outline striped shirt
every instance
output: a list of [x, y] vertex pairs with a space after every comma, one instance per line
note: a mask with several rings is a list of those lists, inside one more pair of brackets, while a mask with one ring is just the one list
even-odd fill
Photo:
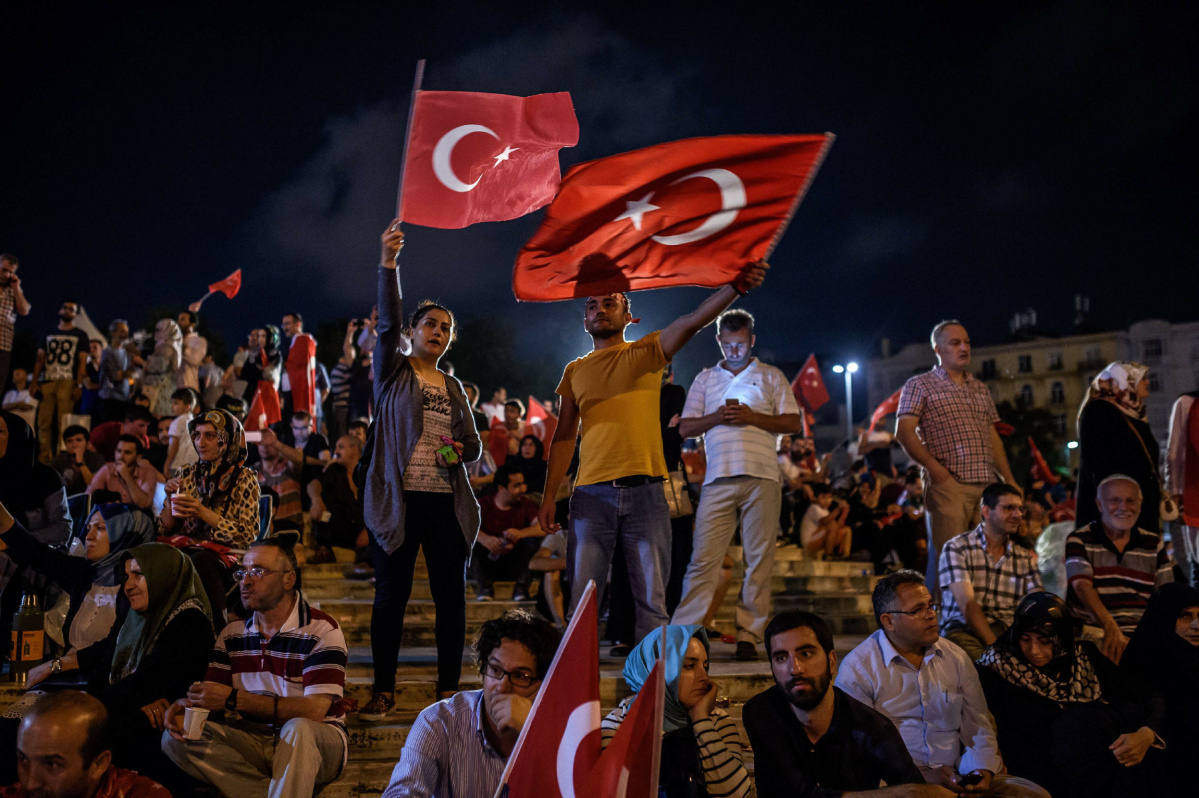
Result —
[[[779, 369], [752, 358], [748, 366], [736, 376], [721, 364], [701, 371], [692, 383], [682, 415], [683, 418], [698, 418], [716, 413], [730, 399], [736, 399], [756, 413], [768, 415], [798, 415], [799, 409], [789, 383]], [[778, 435], [751, 425], [737, 426], [716, 424], [703, 435], [708, 468], [703, 479], [705, 485], [720, 477], [751, 476], [780, 482], [777, 454]]]
[[994, 481], [992, 442], [992, 428], [999, 417], [989, 390], [985, 384], [966, 372], [964, 382], [958, 385], [941, 366], [937, 366], [928, 372], [911, 377], [903, 386], [897, 410], [897, 416], [916, 415], [919, 435], [931, 454], [952, 473], [956, 480], [963, 483], [989, 483]]
[[1162, 585], [1173, 581], [1173, 566], [1159, 534], [1135, 527], [1122, 553], [1118, 552], [1104, 531], [1100, 520], [1069, 534], [1066, 542], [1065, 563], [1069, 585], [1068, 598], [1073, 615], [1087, 624], [1099, 626], [1102, 622], [1079, 600], [1074, 587], [1081, 580], [1092, 583], [1104, 606], [1124, 633], [1129, 634], [1134, 631], [1154, 590]]
[[[743, 764], [743, 742], [735, 722], [723, 709], [714, 709], [710, 717], [691, 723], [699, 749], [700, 763], [707, 795], [716, 798], [731, 796], [741, 798], [749, 793], [751, 786], [749, 775]], [[601, 722], [602, 747], [607, 748], [636, 698], [635, 694], [624, 699]]]
[[1042, 590], [1042, 582], [1031, 551], [1008, 540], [1004, 555], [993, 564], [986, 550], [986, 538], [982, 524], [953, 538], [944, 545], [939, 562], [939, 577], [943, 606], [940, 622], [941, 633], [945, 634], [952, 628], [967, 625], [964, 607], [959, 607], [949, 586], [956, 583], [972, 583], [976, 600], [989, 623], [997, 621], [1010, 626], [1017, 606], [1027, 593]]
[[333, 407], [347, 407], [349, 403], [351, 384], [351, 366], [339, 361], [330, 372], [330, 389]]
[[398, 761], [382, 798], [493, 798], [506, 764], [506, 758], [488, 743], [483, 728], [484, 704], [482, 690], [465, 691], [431, 705], [420, 713], [406, 739]]

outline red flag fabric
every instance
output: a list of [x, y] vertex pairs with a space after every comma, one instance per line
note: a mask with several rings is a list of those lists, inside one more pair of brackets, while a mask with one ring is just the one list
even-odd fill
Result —
[[529, 394], [527, 418], [528, 423], [533, 426], [531, 433], [536, 435], [543, 444], [543, 456], [548, 462], [550, 447], [557, 423], [558, 418], [533, 396]]
[[824, 382], [815, 355], [811, 353], [791, 385], [792, 389], [797, 399], [804, 408], [813, 413], [820, 407], [829, 401], [830, 397]]
[[601, 753], [597, 612], [594, 583], [589, 581], [506, 765], [496, 794], [500, 796], [506, 783], [510, 796], [537, 796], [541, 798], [554, 798], [605, 794], [591, 787]]
[[1185, 525], [1199, 528], [1199, 399], [1195, 399], [1187, 415], [1185, 444], [1183, 464], [1182, 518]]
[[549, 418], [551, 414], [543, 404], [532, 395], [529, 395], [527, 402], [527, 412], [526, 417], [528, 422], [532, 423]]
[[765, 258], [776, 245], [833, 139], [831, 134], [799, 136], [727, 136], [690, 139], [662, 144], [574, 166], [566, 175], [538, 230], [517, 256], [513, 277], [513, 290], [518, 300], [555, 301], [592, 295], [679, 285], [720, 286], [733, 282], [748, 263]]
[[1007, 437], [1011, 435], [1015, 432], [1015, 427], [1007, 422], [999, 421], [994, 423], [994, 427], [1001, 436]]
[[509, 433], [506, 426], [500, 419], [492, 418], [489, 430], [489, 451], [497, 468], [505, 464], [509, 451]]
[[1058, 477], [1053, 473], [1036, 444], [1032, 436], [1028, 436], [1028, 442], [1030, 449], [1030, 453], [1034, 462], [1031, 472], [1034, 479], [1038, 478], [1044, 481], [1050, 485], [1056, 485], [1059, 481]]
[[897, 411], [902, 389], [897, 390], [889, 397], [881, 403], [874, 411], [871, 417], [871, 422], [868, 430], [872, 433], [884, 417]]
[[291, 343], [284, 366], [288, 379], [293, 405], [293, 412], [305, 411], [311, 415], [310, 425], [315, 425], [316, 349], [316, 340], [305, 332], [296, 335]]
[[241, 270], [239, 269], [232, 274], [220, 281], [208, 286], [209, 293], [222, 293], [230, 299], [234, 298], [240, 290], [241, 284]]
[[522, 97], [483, 93], [421, 91], [416, 94], [401, 196], [402, 220], [436, 228], [461, 228], [478, 222], [512, 220], [551, 202], [560, 182], [558, 149], [577, 144], [579, 132], [570, 96], [566, 92]]
[[594, 780], [594, 795], [622, 798], [657, 798], [665, 689], [665, 675], [663, 659], [659, 658], [601, 758], [598, 779]]

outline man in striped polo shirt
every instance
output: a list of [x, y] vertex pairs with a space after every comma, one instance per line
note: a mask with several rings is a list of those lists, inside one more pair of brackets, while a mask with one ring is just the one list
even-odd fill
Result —
[[[186, 695], [168, 709], [162, 749], [180, 768], [228, 796], [269, 794], [273, 798], [311, 798], [318, 786], [333, 781], [344, 767], [348, 751], [343, 700], [347, 651], [342, 631], [332, 617], [309, 606], [297, 589], [297, 566], [293, 550], [271, 539], [252, 543], [236, 576], [244, 605], [254, 614], [226, 625], [218, 638], [204, 681], [193, 684]], [[226, 713], [223, 722], [207, 721], [199, 741], [183, 739], [183, 714], [188, 706]]]
[[1128, 641], [1128, 637], [1136, 627], [1154, 590], [1162, 585], [1173, 581], [1173, 566], [1159, 533], [1134, 526], [1141, 510], [1142, 496], [1139, 484], [1129, 476], [1117, 474], [1104, 479], [1097, 487], [1097, 500], [1101, 513], [1101, 519], [1077, 530], [1067, 538], [1065, 566], [1069, 583], [1068, 600], [1075, 617], [1084, 621], [1083, 637], [1099, 643], [1104, 654], [1118, 664]]
[[685, 578], [682, 597], [671, 621], [675, 624], [702, 624], [715, 592], [723, 559], [740, 517], [746, 568], [736, 616], [738, 660], [754, 660], [771, 610], [770, 586], [782, 499], [781, 475], [776, 456], [778, 435], [798, 433], [803, 425], [794, 394], [783, 372], [752, 357], [754, 318], [749, 312], [737, 309], [724, 312], [718, 319], [716, 337], [724, 358], [714, 367], [702, 371], [693, 381], [678, 429], [683, 438], [703, 435], [707, 462], [704, 484], [697, 512], [692, 556]]

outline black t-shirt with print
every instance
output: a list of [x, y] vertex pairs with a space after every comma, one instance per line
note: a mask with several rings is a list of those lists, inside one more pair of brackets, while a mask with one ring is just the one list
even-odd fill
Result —
[[62, 330], [55, 328], [43, 338], [41, 349], [46, 353], [41, 378], [43, 382], [66, 380], [75, 381], [80, 354], [86, 354], [89, 349], [89, 336], [80, 329]]

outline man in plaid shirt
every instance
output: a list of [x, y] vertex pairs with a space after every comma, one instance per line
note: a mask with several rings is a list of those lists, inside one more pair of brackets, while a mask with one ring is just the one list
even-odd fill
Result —
[[984, 488], [998, 476], [1009, 485], [1015, 484], [1000, 438], [993, 425], [1000, 420], [988, 388], [968, 372], [972, 347], [966, 329], [957, 320], [944, 320], [933, 328], [931, 342], [939, 364], [930, 371], [910, 378], [903, 387], [897, 411], [896, 438], [908, 455], [922, 467], [929, 541], [926, 581], [934, 597], [938, 589], [938, 558], [946, 541], [979, 523], [979, 502]]
[[976, 660], [1012, 622], [1016, 608], [1026, 594], [1044, 589], [1031, 551], [1013, 542], [1010, 537], [1017, 533], [1023, 512], [1023, 500], [1020, 491], [1008, 484], [994, 483], [984, 489], [981, 501], [982, 523], [976, 528], [955, 537], [945, 544], [939, 560], [940, 585], [944, 604], [940, 625], [942, 635], [965, 650], [972, 660]]

